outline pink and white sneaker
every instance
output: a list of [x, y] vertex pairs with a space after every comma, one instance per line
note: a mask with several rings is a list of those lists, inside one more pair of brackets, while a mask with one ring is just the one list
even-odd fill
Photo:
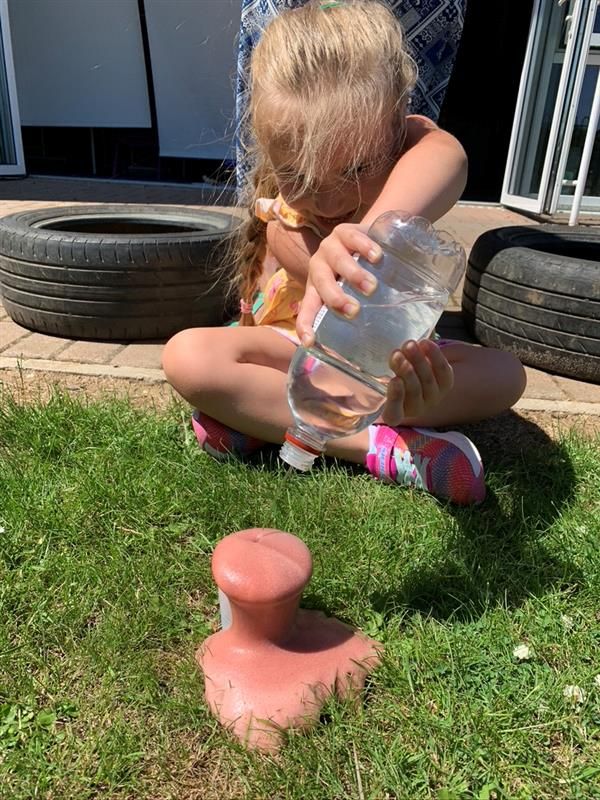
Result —
[[243, 458], [249, 457], [265, 446], [265, 442], [237, 431], [199, 411], [195, 410], [192, 416], [192, 426], [200, 447], [217, 460], [226, 460], [230, 457]]
[[442, 433], [424, 428], [391, 427], [384, 425], [371, 425], [369, 429], [369, 449], [366, 459], [366, 467], [375, 477], [386, 482], [423, 489], [438, 498], [462, 505], [478, 504], [484, 500], [486, 494], [483, 467], [478, 450], [466, 436], [457, 432]]

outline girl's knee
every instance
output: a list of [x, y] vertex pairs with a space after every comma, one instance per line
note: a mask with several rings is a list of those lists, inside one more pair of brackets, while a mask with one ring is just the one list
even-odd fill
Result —
[[509, 385], [512, 390], [513, 396], [511, 406], [519, 400], [525, 391], [527, 383], [527, 375], [524, 367], [518, 358], [512, 353], [502, 351], [502, 355], [505, 360], [505, 369]]
[[454, 343], [443, 350], [453, 367], [461, 371], [468, 386], [481, 395], [485, 402], [495, 409], [495, 413], [512, 407], [520, 398], [525, 390], [527, 379], [523, 365], [513, 353], [496, 349], [461, 343]]
[[162, 368], [168, 381], [174, 388], [185, 396], [204, 382], [204, 374], [210, 372], [210, 366], [208, 362], [215, 357], [215, 348], [210, 336], [210, 329], [186, 329], [175, 334], [164, 346], [162, 357]]
[[162, 368], [168, 379], [171, 373], [178, 371], [184, 361], [190, 358], [194, 350], [194, 343], [197, 338], [195, 329], [187, 329], [177, 333], [168, 340], [163, 349], [162, 358]]
[[489, 356], [494, 390], [503, 401], [506, 409], [511, 408], [521, 397], [526, 389], [527, 379], [525, 370], [519, 359], [511, 352], [493, 349], [482, 348], [483, 352]]

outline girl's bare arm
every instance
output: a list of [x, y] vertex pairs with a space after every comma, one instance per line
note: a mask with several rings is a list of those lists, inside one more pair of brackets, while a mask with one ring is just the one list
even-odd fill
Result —
[[404, 151], [389, 176], [381, 192], [363, 219], [363, 223], [370, 224], [383, 212], [391, 210], [403, 210], [415, 215], [422, 216], [433, 222], [440, 218], [455, 205], [465, 188], [467, 177], [467, 158], [464, 150], [456, 138], [425, 117], [414, 115], [407, 117], [407, 136]]
[[305, 284], [307, 279], [310, 258], [318, 249], [321, 239], [313, 232], [306, 228], [295, 230], [286, 227], [277, 221], [267, 222], [267, 243], [278, 264], [282, 267], [296, 280], [301, 284]]
[[312, 321], [322, 303], [339, 312], [351, 316], [358, 312], [358, 304], [348, 305], [349, 299], [336, 281], [339, 276], [363, 293], [369, 276], [358, 265], [352, 255], [357, 253], [371, 261], [376, 261], [381, 254], [377, 246], [365, 235], [369, 225], [383, 212], [393, 210], [402, 210], [435, 221], [453, 207], [464, 190], [467, 174], [467, 158], [462, 146], [452, 135], [440, 129], [436, 124], [424, 117], [414, 115], [407, 118], [407, 140], [403, 153], [392, 170], [381, 191], [359, 225], [339, 225], [322, 242], [310, 260], [306, 294], [297, 321], [297, 330], [300, 336], [311, 338]]

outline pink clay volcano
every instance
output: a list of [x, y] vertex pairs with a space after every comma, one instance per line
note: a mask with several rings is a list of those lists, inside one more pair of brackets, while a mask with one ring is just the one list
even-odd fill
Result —
[[297, 609], [301, 594], [312, 573], [312, 560], [309, 550], [301, 540], [291, 534], [271, 529], [249, 529], [226, 536], [215, 548], [212, 561], [212, 572], [218, 587], [230, 598], [232, 626], [208, 637], [198, 650], [196, 658], [204, 673], [206, 698], [212, 713], [248, 747], [275, 752], [281, 744], [284, 729], [309, 727], [318, 720], [323, 703], [332, 693], [344, 698], [358, 694], [368, 673], [379, 663], [382, 645], [337, 620], [320, 612]]

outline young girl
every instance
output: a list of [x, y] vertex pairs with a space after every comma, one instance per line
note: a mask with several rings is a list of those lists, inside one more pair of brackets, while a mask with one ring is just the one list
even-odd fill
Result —
[[[368, 297], [374, 286], [352, 256], [357, 253], [375, 263], [382, 255], [377, 245], [365, 235], [370, 223], [385, 210], [401, 209], [435, 221], [454, 205], [465, 186], [466, 155], [456, 140], [424, 117], [406, 115], [408, 96], [414, 83], [414, 67], [406, 51], [401, 29], [391, 11], [377, 0], [311, 0], [301, 8], [282, 12], [267, 27], [252, 56], [250, 118], [255, 144], [254, 195], [239, 251], [239, 291], [242, 313], [239, 327], [182, 330], [167, 343], [163, 357], [163, 369], [174, 388], [197, 409], [192, 420], [201, 446], [213, 455], [248, 455], [266, 442], [281, 443], [292, 420], [286, 397], [287, 368], [299, 341], [312, 342], [311, 320], [322, 301], [340, 313], [353, 318], [360, 308], [335, 281], [339, 275]], [[390, 381], [383, 422], [352, 436], [331, 440], [327, 454], [363, 465], [378, 479], [424, 488], [440, 498], [463, 504], [481, 502], [485, 493], [482, 466], [475, 446], [460, 433], [440, 433], [424, 428], [445, 427], [492, 416], [510, 407], [521, 395], [525, 382], [522, 366], [511, 354], [451, 341], [402, 342], [389, 360], [396, 377]], [[263, 287], [264, 302], [256, 298]]]
[[[461, 40], [467, 0], [385, 0], [403, 28], [407, 47], [415, 60], [418, 78], [411, 92], [410, 109], [412, 114], [422, 114], [437, 122]], [[268, 22], [286, 8], [297, 8], [305, 4], [308, 0], [242, 0], [238, 47], [236, 90], [236, 115], [239, 133], [236, 150], [236, 171], [238, 200], [242, 202], [251, 165], [245, 147], [245, 124], [248, 118], [247, 105], [249, 91], [248, 80], [250, 63], [253, 50]]]

